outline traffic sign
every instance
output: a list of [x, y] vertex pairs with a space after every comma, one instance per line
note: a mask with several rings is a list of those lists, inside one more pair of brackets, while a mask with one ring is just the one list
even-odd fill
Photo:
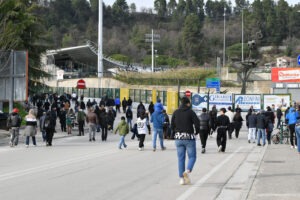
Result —
[[220, 78], [207, 78], [206, 81], [206, 88], [216, 88], [216, 92], [219, 93], [220, 91]]
[[300, 67], [300, 55], [298, 55], [297, 62]]
[[186, 98], [187, 97], [190, 97], [191, 95], [191, 93], [188, 89], [185, 93]]

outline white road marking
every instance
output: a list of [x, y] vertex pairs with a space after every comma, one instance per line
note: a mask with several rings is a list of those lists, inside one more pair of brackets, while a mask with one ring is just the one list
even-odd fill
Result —
[[228, 162], [239, 152], [243, 149], [243, 147], [239, 147], [237, 150], [230, 155], [224, 160], [219, 164], [216, 166], [208, 173], [202, 178], [199, 180], [187, 190], [181, 195], [175, 200], [185, 200], [189, 198], [198, 188], [199, 187], [220, 169]]

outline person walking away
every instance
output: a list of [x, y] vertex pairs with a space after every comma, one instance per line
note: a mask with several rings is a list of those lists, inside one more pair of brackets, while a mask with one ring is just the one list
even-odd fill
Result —
[[237, 112], [241, 113], [242, 111], [242, 110], [237, 103], [235, 110], [235, 112]]
[[217, 133], [217, 140], [216, 138], [218, 148], [218, 152], [225, 152], [226, 148], [227, 137], [226, 132], [228, 128], [230, 125], [230, 121], [228, 116], [226, 114], [225, 116], [226, 110], [225, 108], [221, 108], [220, 110], [220, 114], [217, 118], [217, 128], [218, 126]]
[[248, 142], [249, 144], [252, 140], [253, 143], [255, 143], [256, 135], [256, 131], [257, 117], [254, 111], [248, 116]]
[[102, 141], [106, 141], [107, 139], [108, 123], [108, 118], [104, 105], [101, 105], [100, 110], [100, 122], [101, 130], [102, 134], [101, 132], [101, 137]]
[[146, 111], [145, 107], [141, 101], [137, 108], [137, 118], [139, 118], [141, 113], [143, 112], [144, 114]]
[[128, 107], [126, 113], [127, 124], [131, 125], [130, 126], [130, 129], [132, 129], [132, 124], [133, 114], [131, 108], [132, 107]]
[[84, 136], [84, 128], [86, 115], [82, 108], [80, 107], [78, 112], [77, 115], [77, 119], [79, 130], [79, 132], [78, 136]]
[[153, 114], [151, 116], [151, 123], [153, 123], [153, 131], [152, 140], [153, 152], [157, 151], [156, 150], [156, 146], [157, 136], [159, 137], [161, 150], [165, 150], [166, 148], [164, 145], [163, 128], [165, 119], [162, 110], [159, 109], [155, 107]]
[[216, 127], [217, 112], [216, 105], [213, 105], [212, 109], [209, 113], [210, 119], [210, 128], [211, 128], [209, 133], [210, 135], [211, 137], [214, 131], [215, 133]]
[[266, 142], [265, 143], [266, 138], [265, 131], [267, 124], [266, 117], [265, 119], [264, 112], [266, 111], [262, 110], [257, 114], [256, 126], [257, 130], [257, 146], [261, 146], [260, 140], [262, 137], [263, 146], [264, 146]]
[[[200, 130], [200, 123], [198, 118], [194, 111], [191, 109], [191, 105], [190, 100], [186, 97], [181, 98], [181, 104], [179, 108], [173, 113], [171, 120], [171, 128], [175, 134], [174, 136], [176, 148], [177, 149], [178, 167], [179, 176], [181, 185], [188, 184], [191, 182], [189, 176], [193, 169], [194, 165], [196, 161], [197, 154], [196, 153], [196, 144], [195, 135], [199, 134]], [[187, 166], [185, 166], [186, 154], [188, 155], [188, 161]]]
[[72, 134], [72, 130], [75, 118], [75, 114], [72, 108], [71, 107], [68, 111], [67, 115], [66, 116], [66, 121], [67, 131], [68, 135], [71, 135]]
[[126, 113], [127, 103], [125, 96], [124, 99], [123, 98], [122, 103], [123, 113]]
[[150, 114], [150, 117], [154, 111], [154, 105], [152, 101], [151, 101], [148, 107], [148, 110]]
[[295, 127], [296, 137], [298, 142], [297, 145], [298, 154], [300, 155], [300, 106], [299, 104], [298, 109], [297, 111], [298, 115]]
[[122, 149], [122, 145], [125, 149], [127, 146], [125, 143], [125, 137], [129, 132], [129, 127], [127, 123], [125, 121], [125, 117], [123, 116], [121, 117], [121, 121], [118, 125], [114, 132], [116, 134], [119, 130], [120, 140], [119, 145], [119, 149]]
[[94, 109], [91, 107], [90, 106], [86, 119], [86, 121], [88, 125], [89, 129], [89, 141], [92, 142], [90, 141], [95, 141], [96, 126], [98, 123], [98, 118], [96, 114], [95, 112], [94, 114]]
[[56, 107], [52, 107], [50, 112], [49, 110], [46, 114], [46, 115], [44, 123], [44, 127], [46, 130], [46, 146], [52, 146], [52, 142], [55, 130], [56, 124], [57, 115], [56, 114]]
[[209, 132], [210, 129], [209, 124], [210, 119], [208, 114], [206, 108], [203, 108], [202, 111], [201, 115], [199, 116], [200, 124], [200, 142], [201, 140], [202, 149], [201, 153], [205, 153], [206, 151], [206, 144]]
[[42, 134], [43, 142], [47, 141], [46, 140], [46, 130], [44, 126], [46, 116], [46, 112], [43, 112], [42, 116], [40, 118], [39, 122], [40, 126], [40, 130]]
[[127, 102], [127, 106], [131, 108], [132, 107], [132, 103], [133, 103], [131, 98], [129, 97], [128, 101]]
[[265, 115], [267, 124], [266, 133], [267, 139], [269, 146], [271, 143], [271, 135], [274, 128], [275, 119], [275, 115], [271, 108], [272, 107], [267, 106], [267, 112], [266, 110]]
[[135, 138], [136, 136], [139, 141], [139, 136], [137, 127], [137, 123], [134, 123], [132, 130], [131, 128], [132, 135], [131, 140], [134, 140]]
[[236, 112], [233, 118], [234, 127], [235, 131], [235, 135], [236, 139], [238, 139], [240, 130], [242, 126], [244, 120], [243, 119], [241, 115], [241, 112]]
[[294, 141], [295, 127], [297, 120], [297, 119], [299, 116], [298, 112], [295, 111], [295, 108], [291, 107], [290, 108], [288, 114], [286, 116], [286, 120], [288, 120], [288, 125], [290, 133], [290, 140], [291, 148], [295, 148], [296, 145], [297, 147], [297, 138], [295, 138], [295, 143]]
[[16, 108], [15, 107], [12, 111], [12, 113], [8, 116], [7, 121], [7, 127], [9, 128], [10, 136], [10, 141], [9, 143], [10, 147], [13, 147], [18, 145], [19, 137], [19, 130], [21, 125], [22, 119], [20, 115], [19, 114], [19, 110]]
[[26, 147], [29, 147], [29, 141], [31, 136], [33, 144], [35, 147], [36, 145], [36, 139], [35, 137], [37, 133], [37, 120], [33, 109], [30, 109], [28, 115], [25, 116], [26, 125], [25, 129], [24, 134], [26, 137], [26, 142], [25, 140]]
[[170, 120], [168, 114], [167, 115], [166, 110], [163, 110], [164, 120], [163, 131], [164, 139], [170, 139], [171, 136], [170, 131]]
[[145, 115], [145, 111], [141, 112], [139, 117], [138, 118], [136, 122], [137, 126], [138, 133], [139, 137], [139, 146], [138, 150], [140, 151], [144, 150], [144, 142], [146, 134], [149, 133], [148, 126], [147, 127], [148, 123], [148, 122]]
[[108, 114], [107, 112], [108, 122], [108, 130], [109, 130], [113, 131], [114, 127], [114, 123], [116, 115], [116, 113], [113, 109], [113, 107], [109, 107]]
[[120, 103], [121, 105], [120, 99], [121, 98], [117, 97], [116, 96], [115, 101], [116, 112], [119, 112], [120, 114]]
[[281, 125], [281, 119], [283, 115], [282, 110], [281, 111], [282, 106], [281, 105], [277, 108], [276, 113], [277, 121], [277, 125], [276, 128], [279, 129]]
[[231, 139], [232, 139], [232, 134], [235, 128], [233, 119], [234, 117], [234, 113], [232, 112], [232, 108], [229, 106], [227, 111], [225, 115], [228, 116], [228, 117], [230, 121], [230, 123], [228, 129], [228, 138]]
[[61, 131], [64, 132], [66, 132], [66, 113], [67, 115], [65, 108], [63, 107], [60, 108], [59, 117], [61, 127]]

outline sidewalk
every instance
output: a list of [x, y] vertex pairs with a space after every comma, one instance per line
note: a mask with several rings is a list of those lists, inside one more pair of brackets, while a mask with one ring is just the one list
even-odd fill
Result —
[[247, 199], [256, 200], [256, 199], [263, 200], [289, 200], [300, 199], [300, 156], [296, 149], [291, 149], [290, 145], [280, 144], [276, 145], [272, 144], [273, 145], [268, 146], [264, 157], [262, 161], [258, 172], [256, 176], [250, 193]]

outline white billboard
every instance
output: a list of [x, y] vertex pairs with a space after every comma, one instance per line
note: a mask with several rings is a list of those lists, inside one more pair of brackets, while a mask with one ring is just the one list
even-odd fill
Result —
[[235, 108], [238, 104], [243, 111], [247, 111], [252, 105], [254, 109], [255, 110], [257, 111], [261, 109], [261, 95], [235, 95], [234, 97], [235, 101], [234, 99]]

